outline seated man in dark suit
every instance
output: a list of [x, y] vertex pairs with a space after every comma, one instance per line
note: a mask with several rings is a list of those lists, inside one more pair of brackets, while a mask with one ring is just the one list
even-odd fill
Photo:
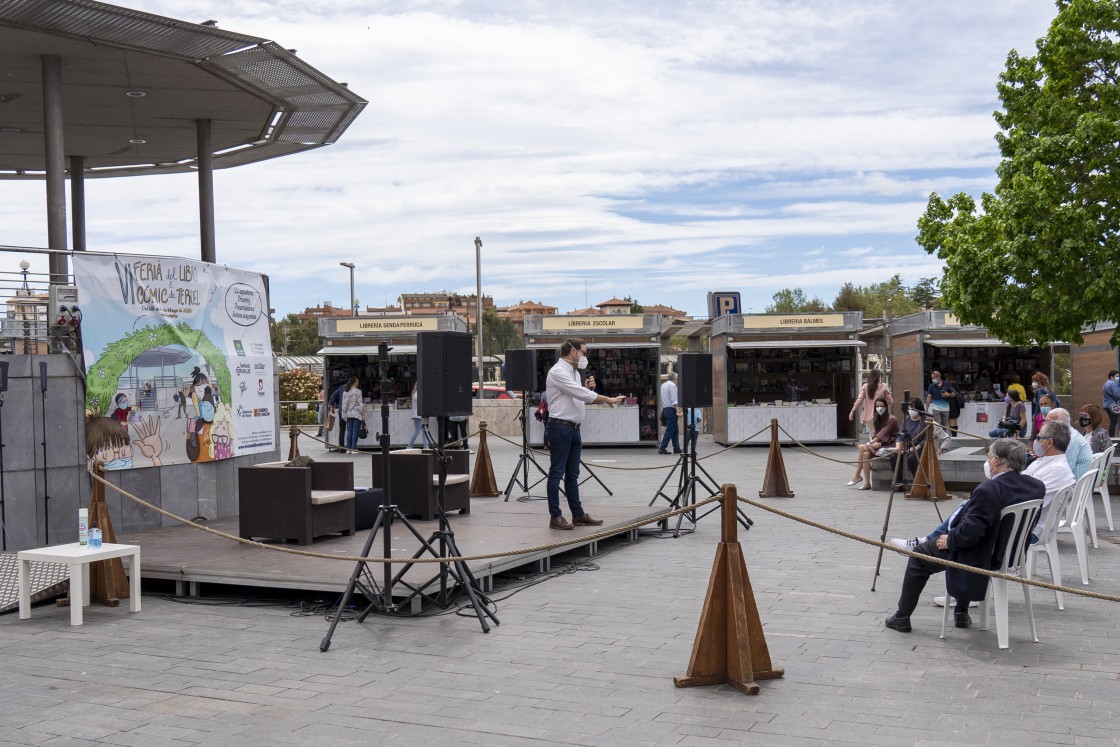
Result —
[[[1001, 511], [1007, 507], [1024, 501], [1041, 500], [1045, 494], [1045, 485], [1035, 478], [1021, 474], [1026, 464], [1026, 448], [1015, 439], [1005, 438], [992, 442], [984, 469], [988, 479], [978, 485], [950, 518], [948, 532], [933, 540], [925, 539], [913, 551], [988, 570], [995, 568]], [[958, 628], [967, 628], [971, 623], [967, 610], [970, 601], [984, 599], [989, 577], [954, 569], [912, 557], [908, 562], [896, 613], [886, 619], [886, 627], [902, 632], [911, 632], [910, 615], [916, 607], [926, 583], [932, 574], [946, 571], [948, 593], [956, 600], [955, 623]]]

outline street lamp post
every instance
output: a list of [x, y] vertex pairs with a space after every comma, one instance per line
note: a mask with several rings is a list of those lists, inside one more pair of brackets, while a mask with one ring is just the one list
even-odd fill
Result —
[[349, 269], [350, 277], [350, 293], [348, 305], [352, 311], [351, 317], [357, 317], [357, 307], [355, 303], [355, 295], [354, 276], [355, 264], [350, 262], [339, 262], [340, 266], [346, 267]]
[[484, 386], [482, 333], [482, 306], [481, 283], [481, 251], [482, 243], [480, 237], [476, 237], [474, 241], [476, 249], [476, 331], [478, 366], [478, 397], [481, 401], [484, 397]]

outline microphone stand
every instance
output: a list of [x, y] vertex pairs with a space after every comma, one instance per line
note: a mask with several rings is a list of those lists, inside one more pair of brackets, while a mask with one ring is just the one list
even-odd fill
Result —
[[41, 412], [42, 434], [43, 468], [44, 490], [45, 499], [44, 504], [44, 526], [46, 545], [50, 545], [49, 530], [49, 504], [50, 500], [49, 489], [49, 479], [47, 459], [47, 441], [46, 416], [47, 394], [47, 363], [42, 360], [39, 364], [41, 385], [41, 401], [42, 405]]

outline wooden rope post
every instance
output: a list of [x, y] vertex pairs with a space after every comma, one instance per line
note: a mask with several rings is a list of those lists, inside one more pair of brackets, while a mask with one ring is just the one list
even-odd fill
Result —
[[940, 466], [937, 445], [934, 436], [934, 430], [937, 426], [933, 423], [928, 423], [926, 427], [926, 435], [914, 480], [907, 498], [933, 501], [948, 500], [949, 497], [943, 478]]
[[290, 448], [288, 456], [288, 462], [300, 456], [298, 441], [301, 432], [298, 426], [292, 426], [289, 433], [290, 441]]
[[737, 538], [737, 493], [734, 485], [724, 483], [722, 487], [721, 540], [718, 544], [705, 600], [686, 676], [673, 678], [676, 687], [728, 684], [747, 694], [756, 695], [761, 690], [756, 680], [781, 678], [784, 674], [784, 669], [773, 668], [741, 547]]
[[759, 491], [759, 497], [794, 497], [794, 493], [790, 489], [778, 437], [778, 419], [771, 419], [771, 439], [768, 460], [764, 475], [763, 489]]
[[470, 492], [470, 497], [495, 497], [501, 494], [497, 487], [496, 480], [489, 453], [487, 437], [487, 424], [484, 420], [479, 425], [479, 447], [476, 457], [474, 474], [471, 481]]

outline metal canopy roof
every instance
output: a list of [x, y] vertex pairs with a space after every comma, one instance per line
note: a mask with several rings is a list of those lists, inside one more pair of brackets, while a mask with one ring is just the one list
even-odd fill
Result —
[[271, 41], [88, 0], [0, 0], [0, 179], [44, 179], [45, 164], [41, 55], [61, 57], [66, 154], [85, 157], [88, 177], [190, 172], [197, 156], [196, 120], [211, 119], [215, 169], [260, 161], [334, 143], [367, 102]]

